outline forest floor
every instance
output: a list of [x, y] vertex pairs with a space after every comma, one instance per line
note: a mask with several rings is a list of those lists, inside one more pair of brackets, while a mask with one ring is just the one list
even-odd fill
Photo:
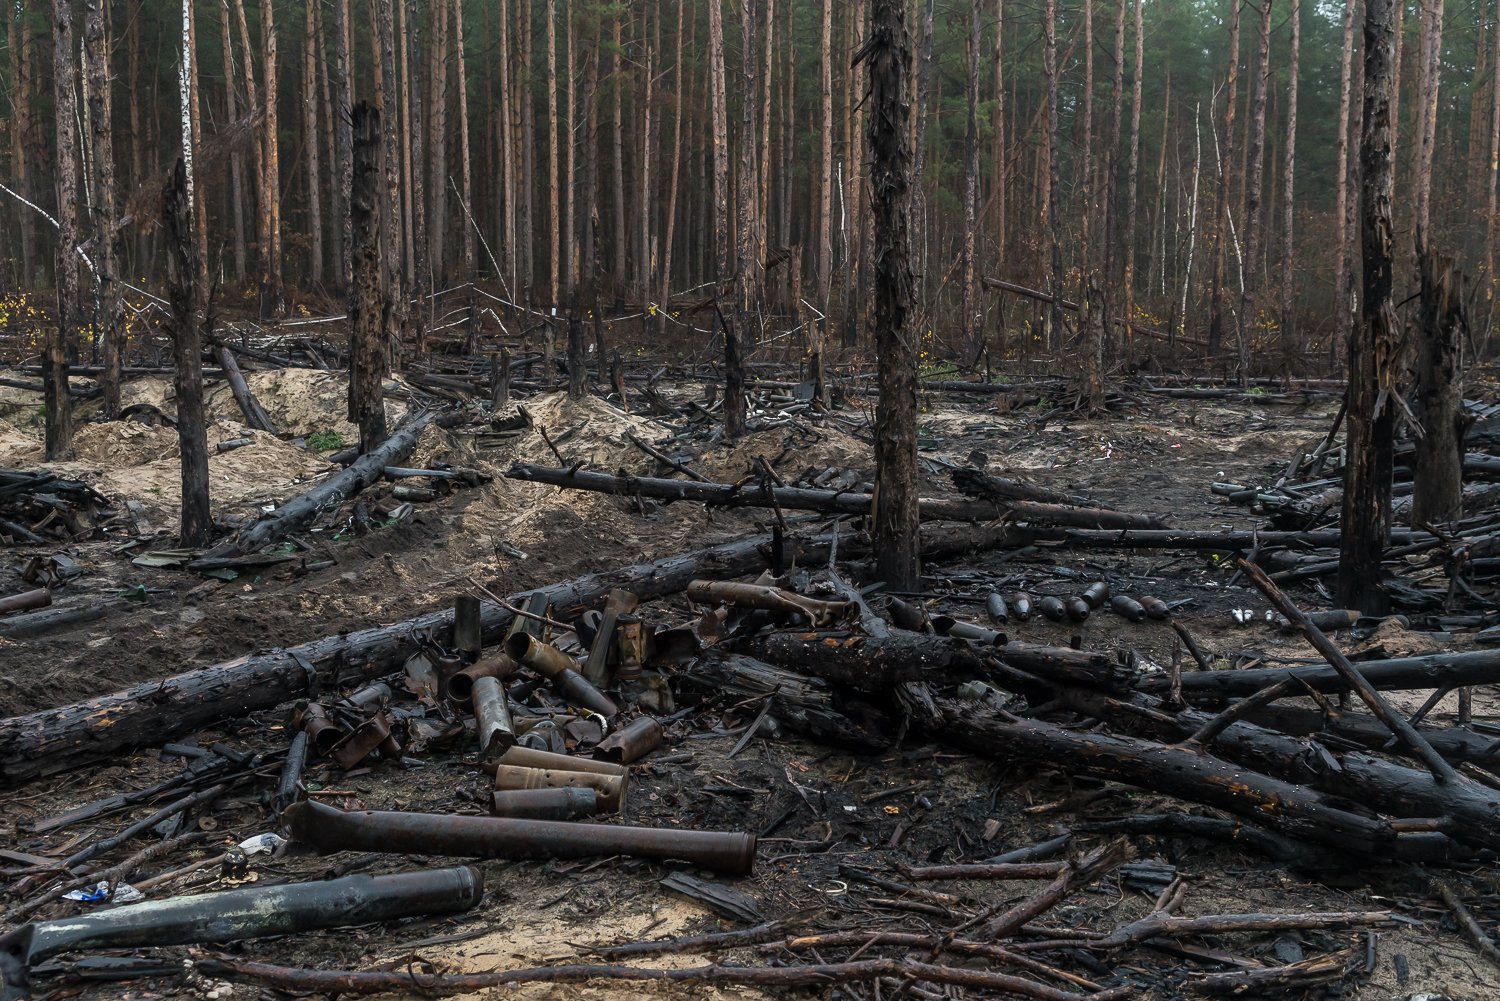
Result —
[[[175, 430], [132, 422], [80, 425], [75, 460], [46, 468], [90, 483], [132, 513], [135, 531], [156, 541], [127, 547], [125, 534], [66, 547], [83, 572], [57, 594], [61, 604], [132, 595], [99, 620], [30, 640], [0, 640], [0, 717], [45, 708], [240, 655], [439, 610], [480, 584], [497, 595], [744, 536], [771, 512], [708, 511], [696, 504], [661, 505], [510, 480], [501, 475], [513, 461], [555, 464], [542, 427], [567, 461], [643, 473], [654, 465], [626, 436], [660, 441], [664, 425], [593, 396], [575, 404], [555, 392], [521, 400], [535, 425], [499, 442], [429, 427], [409, 465], [469, 466], [495, 478], [416, 506], [412, 516], [358, 535], [347, 524], [319, 523], [302, 558], [223, 581], [132, 560], [174, 546], [178, 473]], [[840, 867], [982, 858], [1044, 840], [1055, 824], [1148, 811], [1170, 801], [1120, 786], [1076, 783], [1049, 768], [1009, 768], [910, 738], [885, 755], [861, 756], [793, 739], [755, 739], [730, 759], [743, 720], [723, 709], [672, 726], [668, 751], [692, 753], [685, 763], [637, 766], [623, 820], [636, 824], [765, 832], [755, 874], [737, 883], [769, 919], [803, 913], [811, 926], [868, 912], [867, 891]], [[925, 397], [920, 430], [928, 494], [952, 493], [940, 461], [973, 465], [1089, 496], [1123, 510], [1164, 514], [1176, 528], [1253, 527], [1259, 520], [1209, 494], [1213, 481], [1265, 482], [1326, 433], [1338, 399], [1320, 396], [1303, 405], [1155, 400], [1096, 419], [995, 399], [967, 399]], [[583, 955], [589, 946], [727, 927], [700, 906], [659, 888], [659, 867], [620, 860], [588, 863], [482, 863], [489, 889], [481, 906], [460, 916], [240, 944], [235, 953], [297, 966], [403, 968], [413, 952], [449, 970], [515, 969]], [[1231, 847], [1191, 839], [1139, 837], [1140, 856], [1173, 863], [1189, 887], [1183, 914], [1396, 908], [1403, 922], [1378, 934], [1373, 970], [1335, 989], [1345, 998], [1392, 999], [1421, 993], [1500, 1000], [1499, 978], [1460, 936], [1416, 869], [1307, 874]], [[1265, 599], [1207, 556], [1046, 551], [999, 551], [929, 568], [928, 607], [979, 620], [992, 587], [1064, 594], [1100, 578], [1122, 591], [1185, 602], [1175, 613], [1211, 656], [1229, 658], [1249, 648], [1273, 658], [1312, 656], [1307, 645], [1263, 622]], [[216, 454], [215, 441], [245, 436], [234, 402], [224, 388], [209, 393], [211, 490], [216, 518], [248, 517], [305, 489], [305, 479], [331, 468], [325, 456], [262, 433], [251, 446]], [[761, 457], [789, 481], [830, 466], [873, 474], [857, 397], [844, 421], [786, 422], [732, 444], [695, 442], [693, 467], [717, 482], [743, 479]], [[180, 767], [145, 751], [111, 766], [38, 782], [8, 797], [0, 839], [39, 855], [113, 831], [112, 819], [51, 835], [12, 835], [17, 825], [120, 790], [143, 788]], [[313, 772], [340, 806], [445, 810], [484, 793], [473, 765], [439, 754], [422, 767]], [[279, 428], [298, 436], [357, 437], [344, 416], [345, 385], [338, 374], [297, 369], [248, 373], [252, 388]], [[1178, 641], [1167, 624], [1099, 614], [1083, 624], [1012, 623], [1011, 638], [1064, 645], [1076, 633], [1088, 649], [1128, 649], [1166, 666]], [[34, 468], [42, 456], [34, 393], [0, 388], [0, 466]], [[1104, 930], [1148, 912], [1154, 894], [1099, 885], [1053, 912], [1074, 925]], [[534, 984], [505, 993], [524, 998], [757, 997], [750, 988]], [[263, 879], [312, 877], [333, 867], [389, 871], [404, 861], [392, 856], [326, 859], [295, 854], [256, 866]], [[262, 802], [226, 799], [207, 817], [215, 841], [275, 829]], [[194, 736], [256, 749], [283, 745], [282, 716], [269, 712]], [[1142, 996], [1182, 997], [1181, 957], [1164, 952], [1145, 962]], [[1288, 932], [1276, 944], [1276, 956], [1365, 944], [1354, 932]], [[83, 997], [150, 997], [177, 990], [173, 981], [81, 987]], [[958, 887], [966, 907], [1029, 894], [1026, 885], [977, 883]], [[169, 378], [130, 382], [124, 400], [171, 410]], [[1394, 629], [1374, 638], [1393, 656], [1429, 649], [1427, 637]], [[1268, 940], [1226, 937], [1224, 950], [1275, 964]], [[156, 895], [218, 888], [213, 871], [168, 883]], [[20, 559], [0, 562], [0, 595], [22, 590]], [[1476, 693], [1475, 719], [1500, 723], [1500, 701], [1489, 691]], [[660, 388], [669, 399], [698, 397], [697, 385]], [[697, 958], [664, 956], [640, 965], [693, 965]], [[1257, 622], [1239, 626], [1229, 610], [1253, 607]], [[218, 996], [257, 997], [257, 990], [237, 986]], [[931, 920], [915, 913], [905, 923], [921, 931]], [[1430, 718], [1452, 720], [1451, 699]], [[680, 598], [657, 607], [689, 614]], [[1327, 606], [1299, 588], [1306, 607]], [[822, 996], [864, 996], [830, 987]], [[373, 505], [389, 483], [364, 496]]]

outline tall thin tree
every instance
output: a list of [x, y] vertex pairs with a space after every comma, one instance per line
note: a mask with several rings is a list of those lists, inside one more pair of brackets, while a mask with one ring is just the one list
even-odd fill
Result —
[[69, 346], [77, 341], [80, 324], [77, 197], [77, 147], [74, 79], [72, 5], [70, 0], [52, 0], [52, 20], [54, 51], [53, 82], [56, 128], [58, 221], [59, 225], [56, 265], [58, 307], [56, 326], [49, 329], [43, 355], [45, 457], [49, 462], [72, 456], [72, 416], [68, 377]]
[[92, 167], [93, 228], [96, 251], [96, 309], [95, 330], [101, 357], [100, 384], [104, 417], [114, 420], [119, 414], [122, 355], [126, 327], [119, 280], [116, 221], [115, 167], [113, 142], [111, 93], [113, 81], [109, 66], [110, 39], [107, 0], [85, 0], [85, 46], [88, 82], [88, 115], [93, 146]]

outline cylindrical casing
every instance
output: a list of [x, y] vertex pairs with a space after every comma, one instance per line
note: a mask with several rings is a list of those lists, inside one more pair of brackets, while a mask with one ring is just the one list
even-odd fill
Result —
[[985, 644], [1003, 644], [1009, 640], [1004, 633], [971, 623], [959, 620], [947, 615], [939, 615], [931, 618], [931, 624], [939, 634], [973, 641]]
[[320, 755], [326, 755], [344, 738], [343, 729], [327, 718], [323, 705], [316, 703], [305, 703], [294, 709], [293, 724], [305, 730], [308, 734], [314, 750]]
[[275, 811], [279, 813], [298, 799], [300, 793], [299, 788], [304, 771], [309, 748], [311, 741], [306, 729], [297, 732], [290, 743], [279, 779], [273, 803]]
[[499, 764], [495, 771], [494, 788], [498, 790], [518, 790], [548, 788], [592, 788], [598, 795], [600, 809], [606, 812], [618, 812], [622, 809], [627, 780], [624, 775], [606, 775], [587, 772], [537, 768]]
[[1103, 581], [1099, 581], [1090, 585], [1079, 596], [1089, 605], [1090, 609], [1097, 609], [1110, 599], [1110, 589], [1108, 583]]
[[1091, 609], [1089, 602], [1081, 597], [1072, 597], [1064, 600], [1064, 609], [1067, 615], [1071, 620], [1079, 622], [1085, 621], [1089, 616]]
[[513, 818], [364, 811], [347, 813], [323, 804], [303, 800], [286, 811], [282, 820], [294, 839], [324, 851], [349, 850], [510, 859], [566, 859], [600, 857], [622, 854], [655, 859], [677, 859], [730, 876], [744, 876], [753, 869], [756, 836], [738, 832], [711, 832], [517, 819]]
[[594, 815], [599, 812], [598, 793], [592, 788], [542, 788], [538, 789], [494, 791], [493, 796], [492, 813], [497, 816], [530, 819], [566, 821]]
[[517, 743], [505, 692], [499, 680], [493, 677], [485, 676], [474, 680], [472, 691], [472, 703], [476, 719], [479, 747], [482, 755], [492, 756]]
[[1128, 595], [1116, 595], [1111, 600], [1110, 605], [1114, 612], [1132, 622], [1142, 622], [1146, 617], [1146, 611], [1140, 603]]
[[474, 682], [481, 677], [491, 677], [502, 681], [510, 677], [517, 668], [516, 662], [507, 654], [501, 652], [484, 657], [448, 678], [446, 684], [446, 694], [449, 699], [461, 705], [468, 705], [471, 701]]
[[432, 658], [433, 669], [437, 677], [439, 693], [445, 692], [450, 678], [466, 666], [465, 662], [461, 657], [455, 656], [441, 655]]
[[52, 592], [46, 588], [40, 588], [0, 598], [0, 613], [5, 613], [30, 610], [49, 606], [52, 601]]
[[598, 745], [594, 752], [596, 758], [628, 765], [660, 746], [663, 738], [663, 730], [657, 721], [648, 716], [642, 716], [621, 729], [617, 730]]
[[564, 670], [576, 669], [577, 662], [550, 644], [546, 643], [527, 633], [513, 633], [505, 642], [505, 652], [517, 662], [530, 668], [550, 680]]
[[1033, 606], [1030, 596], [1024, 592], [1017, 591], [1011, 597], [1010, 601], [1011, 611], [1019, 621], [1027, 621], [1032, 617]]
[[1148, 617], [1157, 620], [1164, 620], [1170, 617], [1170, 608], [1162, 599], [1152, 596], [1143, 596], [1139, 600]]
[[646, 655], [646, 636], [643, 623], [639, 617], [633, 614], [623, 614], [617, 617], [615, 638], [618, 650], [619, 667], [616, 672], [622, 672], [633, 668], [633, 674], [638, 676]]
[[1068, 618], [1066, 607], [1061, 599], [1051, 596], [1046, 596], [1037, 601], [1037, 610], [1041, 612], [1044, 617], [1055, 622], [1063, 622]]
[[501, 764], [522, 767], [584, 772], [603, 775], [624, 776], [629, 772], [623, 765], [609, 762], [532, 749], [518, 746], [507, 750], [497, 761]]
[[592, 685], [577, 671], [570, 669], [564, 669], [551, 679], [551, 683], [567, 702], [573, 705], [581, 707], [608, 717], [616, 715], [619, 711], [618, 705], [611, 699]]
[[1003, 624], [1007, 622], [1009, 615], [1009, 610], [1005, 599], [997, 592], [991, 592], [987, 598], [987, 612], [992, 621], [996, 624]]
[[[326, 928], [357, 925], [417, 915], [456, 913], [476, 905], [484, 894], [481, 874], [474, 868], [465, 866], [376, 876], [352, 875], [332, 880], [249, 887], [213, 893], [137, 903], [95, 913], [35, 924], [30, 960], [76, 949], [172, 945], [199, 942], [224, 942]], [[290, 806], [286, 815], [321, 816], [320, 812], [301, 810], [311, 805], [304, 801]], [[341, 811], [322, 806], [336, 816]]]
[[891, 596], [887, 601], [886, 609], [890, 615], [893, 622], [900, 628], [915, 631], [921, 630], [927, 621], [927, 612], [920, 606], [897, 597]]
[[482, 649], [481, 626], [481, 606], [478, 598], [468, 595], [460, 595], [455, 598], [454, 607], [453, 645], [468, 662], [478, 659]]
[[346, 697], [345, 702], [363, 708], [374, 708], [390, 701], [392, 694], [389, 686], [381, 682], [376, 682], [365, 686], [352, 694]]

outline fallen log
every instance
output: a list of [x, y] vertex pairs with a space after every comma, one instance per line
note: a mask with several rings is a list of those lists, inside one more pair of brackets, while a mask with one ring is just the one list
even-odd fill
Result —
[[[1083, 548], [1128, 549], [1173, 549], [1230, 552], [1281, 547], [1338, 548], [1342, 534], [1335, 530], [1297, 531], [1131, 530], [1106, 530], [1075, 528], [1049, 529], [1027, 526], [1014, 529], [1017, 543], [1055, 543]], [[1442, 541], [1425, 531], [1392, 530], [1391, 545], [1433, 544]]]
[[1399, 832], [1381, 819], [1354, 811], [1340, 798], [1249, 770], [1245, 767], [1199, 749], [1110, 734], [1071, 731], [1039, 720], [983, 718], [948, 704], [941, 706], [939, 716], [921, 721], [933, 738], [1005, 761], [1027, 761], [1063, 768], [1073, 773], [1118, 781], [1221, 809], [1293, 838], [1383, 860], [1451, 857], [1456, 847], [1446, 836], [1429, 832]]
[[678, 673], [677, 683], [709, 693], [724, 693], [739, 699], [775, 696], [770, 713], [790, 730], [824, 743], [869, 752], [885, 750], [897, 739], [898, 723], [877, 706], [830, 687], [826, 682], [742, 654], [703, 657]]
[[[116, 758], [121, 753], [162, 742], [222, 720], [273, 707], [323, 688], [369, 680], [397, 670], [418, 647], [417, 638], [431, 633], [448, 643], [454, 612], [449, 608], [392, 624], [331, 636], [289, 648], [253, 652], [226, 662], [186, 672], [66, 706], [0, 720], [0, 787], [12, 786], [41, 777]], [[599, 604], [612, 588], [625, 587], [645, 601], [681, 591], [694, 579], [705, 577], [729, 578], [757, 572], [769, 566], [773, 539], [767, 534], [581, 577], [510, 596], [504, 606], [481, 602], [481, 632], [484, 645], [499, 643], [514, 614], [512, 610], [540, 592], [553, 607], [564, 608]], [[994, 543], [1000, 533], [932, 533], [932, 542], [923, 545], [923, 557], [940, 560]], [[826, 534], [804, 539], [785, 537], [786, 558], [798, 553], [809, 563], [826, 561], [833, 535]], [[848, 553], [853, 544], [845, 539], [840, 550]]]
[[[1245, 715], [1247, 720], [1292, 735], [1329, 737], [1354, 742], [1368, 749], [1401, 754], [1404, 748], [1377, 719], [1365, 713], [1276, 705], [1255, 710]], [[1462, 727], [1441, 727], [1418, 725], [1417, 729], [1438, 752], [1451, 762], [1470, 762], [1492, 771], [1500, 771], [1500, 740]]]
[[249, 387], [238, 365], [233, 352], [228, 346], [220, 345], [217, 349], [217, 354], [233, 396], [248, 424], [252, 428], [273, 434], [277, 433], [275, 426]]
[[[775, 632], [752, 641], [751, 652], [757, 657], [863, 691], [883, 692], [896, 683], [914, 681], [946, 683], [990, 675], [997, 662], [1051, 682], [1115, 691], [1129, 690], [1137, 674], [1102, 653], [1015, 642], [976, 644], [959, 638], [935, 636], [891, 628], [889, 636], [878, 637], [849, 632]], [[1002, 676], [996, 683], [1010, 687], [1010, 682]]]
[[[1061, 309], [1072, 312], [1079, 312], [1078, 304], [1060, 296], [1056, 296], [997, 278], [986, 276], [981, 278], [981, 283], [988, 289], [1013, 293], [1038, 301], [1056, 304]], [[1171, 334], [1144, 327], [1116, 316], [1111, 323], [1127, 328], [1132, 332], [1150, 338], [1163, 341], [1174, 341]], [[1208, 346], [1205, 340], [1178, 333], [1175, 338], [1175, 342], [1204, 348]]]
[[435, 415], [429, 411], [418, 415], [399, 428], [380, 446], [357, 459], [342, 471], [331, 476], [310, 490], [280, 505], [274, 512], [244, 528], [236, 537], [214, 548], [206, 556], [215, 557], [251, 553], [281, 540], [325, 510], [342, 503], [379, 480], [386, 466], [400, 466], [415, 448], [420, 436]]
[[1016, 500], [1022, 500], [1096, 508], [1106, 507], [1088, 499], [1053, 490], [1025, 481], [990, 475], [974, 468], [962, 467], [952, 470], [950, 477], [955, 487], [967, 496], [1003, 503]]
[[[685, 500], [725, 507], [775, 507], [785, 510], [809, 510], [832, 514], [869, 515], [871, 508], [872, 494], [773, 486], [763, 481], [740, 484], [671, 480], [517, 463], [506, 472], [508, 478], [632, 497], [637, 496], [673, 501]], [[1151, 516], [1021, 500], [1000, 503], [942, 498], [921, 498], [918, 503], [922, 520], [991, 521], [1003, 517], [1048, 524], [1121, 529], [1160, 528], [1162, 522]]]
[[[1418, 690], [1500, 683], [1500, 649], [1455, 653], [1441, 653], [1354, 664], [1355, 669], [1377, 690]], [[1322, 693], [1338, 693], [1349, 690], [1346, 682], [1331, 665], [1288, 668], [1255, 668], [1246, 670], [1185, 672], [1181, 675], [1182, 693], [1196, 702], [1246, 697], [1287, 677], [1295, 678]], [[1163, 691], [1172, 683], [1167, 677], [1151, 677], [1141, 684], [1143, 691]]]

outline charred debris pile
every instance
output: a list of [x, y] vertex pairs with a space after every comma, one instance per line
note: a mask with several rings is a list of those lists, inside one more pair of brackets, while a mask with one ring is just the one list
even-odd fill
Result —
[[[1228, 842], [1316, 877], [1402, 868], [1493, 963], [1492, 909], [1466, 880], [1500, 851], [1500, 731], [1471, 717], [1470, 689], [1500, 683], [1495, 604], [1500, 559], [1492, 409], [1473, 403], [1463, 521], [1397, 529], [1387, 554], [1392, 616], [1317, 610], [1338, 542], [1336, 434], [1270, 484], [1214, 484], [1214, 491], [1268, 516], [1266, 528], [1237, 532], [1173, 530], [1158, 518], [966, 467], [949, 470], [956, 492], [922, 502], [928, 591], [894, 595], [872, 579], [861, 524], [874, 499], [853, 470], [812, 468], [791, 481], [763, 463], [740, 482], [715, 483], [693, 468], [693, 430], [641, 447], [655, 475], [519, 464], [511, 478], [620, 495], [642, 513], [650, 502], [765, 508], [768, 533], [501, 597], [477, 584], [443, 612], [239, 658], [75, 704], [0, 721], [0, 779], [7, 787], [106, 765], [148, 748], [181, 765], [151, 786], [118, 790], [21, 826], [3, 858], [6, 932], [0, 946], [7, 998], [71, 980], [217, 978], [291, 992], [453, 994], [512, 983], [614, 980], [837, 988], [849, 997], [991, 995], [1058, 999], [1268, 993], [1352, 983], [1375, 966], [1380, 929], [1428, 921], [1415, 906], [1319, 912], [1179, 914], [1193, 889], [1174, 865], [1141, 850], [1167, 840]], [[537, 878], [569, 879], [568, 859], [635, 868], [718, 915], [720, 931], [599, 946], [585, 963], [463, 972], [414, 958], [409, 966], [340, 971], [263, 960], [254, 947], [221, 944], [309, 930], [468, 912], [484, 905], [484, 878], [467, 860], [554, 860]], [[1066, 773], [1078, 787], [1073, 813], [1045, 839], [999, 852], [968, 823], [923, 832], [924, 823], [964, 817], [961, 792], [919, 782], [846, 803], [787, 778], [796, 795], [751, 827], [747, 803], [768, 790], [734, 780], [750, 742], [784, 739], [885, 759], [921, 747]], [[1063, 565], [1076, 551], [1209, 553], [1275, 613], [1244, 625], [1302, 637], [1314, 655], [1291, 660], [1253, 649], [1214, 649], [1178, 617], [1192, 599], [1163, 600], [1127, 571], [1091, 579]], [[396, 470], [426, 423], [463, 424], [428, 412], [406, 423], [383, 447], [199, 557], [198, 570], [254, 559]], [[348, 775], [431, 773], [449, 767], [414, 801], [368, 803], [340, 788]], [[798, 859], [846, 888], [831, 898], [801, 877], [779, 881], [789, 827], [824, 831]], [[1034, 641], [1033, 625], [1104, 618], [1112, 622], [1107, 646]], [[658, 795], [675, 773], [712, 753], [711, 810], [693, 796]], [[216, 838], [206, 807], [229, 801], [260, 818], [254, 838]], [[1147, 809], [1103, 818], [1081, 808], [1119, 785], [1149, 792]], [[1433, 640], [1433, 652], [1398, 657], [1366, 639], [1393, 625]], [[1177, 638], [1169, 663], [1138, 652], [1132, 630], [1166, 624]], [[72, 488], [0, 472], [0, 499]], [[902, 819], [877, 841], [841, 814], [874, 809]], [[1087, 903], [1101, 892], [1138, 901], [1125, 919]], [[1434, 706], [1459, 692], [1459, 726], [1429, 723]], [[839, 844], [866, 848], [857, 864], [824, 857]], [[316, 858], [360, 852], [330, 874]], [[1030, 560], [1024, 588], [1003, 567]], [[214, 892], [194, 893], [204, 873], [220, 875]], [[436, 470], [431, 477], [465, 483], [463, 471]], [[181, 741], [217, 727], [231, 737]], [[1002, 551], [1002, 570], [973, 570]]]

